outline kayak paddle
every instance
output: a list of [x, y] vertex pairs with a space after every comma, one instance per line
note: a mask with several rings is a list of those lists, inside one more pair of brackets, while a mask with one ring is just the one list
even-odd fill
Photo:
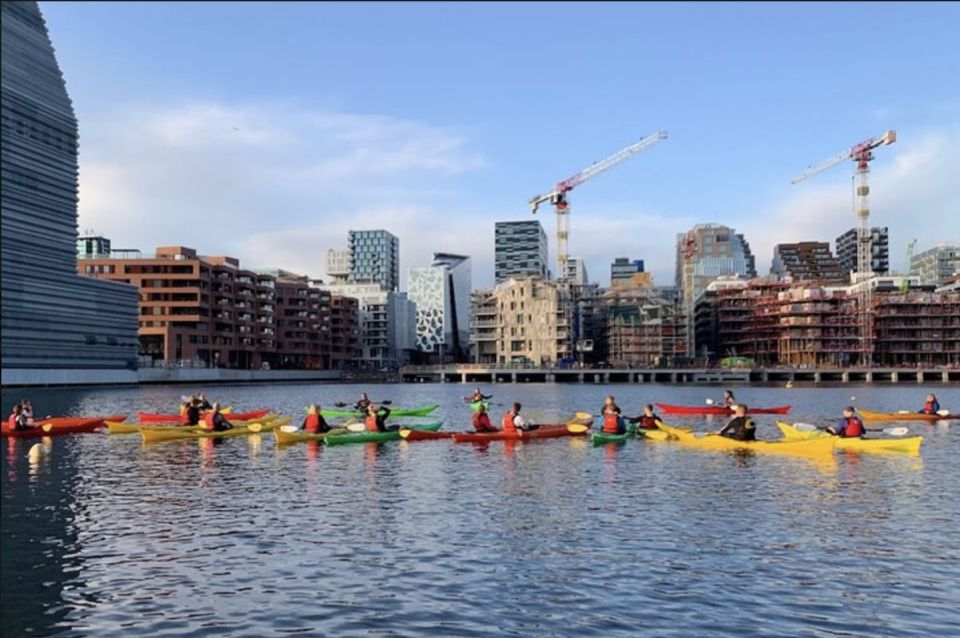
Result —
[[568, 432], [572, 434], [581, 434], [586, 432], [589, 430], [589, 426], [581, 423], [568, 423], [566, 427]]
[[51, 423], [46, 423], [41, 426], [41, 428], [44, 432], [48, 433], [52, 431], [54, 429], [54, 425]]
[[252, 432], [256, 433], [262, 431], [263, 427], [263, 423], [252, 423], [247, 426], [247, 429]]
[[297, 426], [289, 425], [285, 425], [280, 427], [280, 431], [287, 433], [294, 433], [299, 431], [299, 428]]
[[356, 433], [364, 432], [366, 430], [366, 426], [362, 423], [356, 422], [346, 424], [346, 428], [349, 432]]

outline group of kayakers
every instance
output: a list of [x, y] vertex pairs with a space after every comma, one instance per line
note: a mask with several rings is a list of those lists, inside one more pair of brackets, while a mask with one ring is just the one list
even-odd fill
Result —
[[[390, 409], [384, 405], [380, 405], [371, 401], [366, 393], [362, 393], [353, 408], [362, 418], [366, 430], [372, 432], [381, 431], [391, 431], [399, 429], [399, 425], [387, 425], [386, 421], [390, 415]], [[307, 415], [302, 424], [302, 428], [306, 433], [319, 434], [330, 432], [332, 428], [323, 416], [321, 407], [319, 402], [309, 405]]]
[[641, 414], [632, 418], [623, 417], [621, 408], [617, 404], [613, 395], [608, 395], [600, 412], [603, 419], [602, 431], [607, 434], [624, 434], [627, 430], [627, 423], [635, 424], [642, 429], [657, 429], [662, 420], [654, 411], [652, 404], [646, 404]]
[[202, 426], [208, 431], [226, 431], [234, 427], [222, 413], [220, 404], [216, 402], [211, 404], [202, 393], [187, 397], [181, 407], [181, 420], [184, 425], [197, 426]]

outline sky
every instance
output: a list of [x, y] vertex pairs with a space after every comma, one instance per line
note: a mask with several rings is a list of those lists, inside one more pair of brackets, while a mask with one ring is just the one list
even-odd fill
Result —
[[[960, 239], [957, 182], [960, 175], [960, 3], [709, 3], [237, 3], [40, 2], [80, 124], [80, 226], [108, 236], [116, 249], [186, 244], [204, 254], [237, 256], [245, 268], [277, 267], [323, 278], [327, 248], [344, 247], [348, 229], [386, 228], [400, 238], [402, 282], [409, 267], [427, 265], [437, 250], [472, 255], [474, 288], [492, 285], [494, 222], [532, 218], [526, 201], [567, 177], [659, 129], [669, 138], [572, 191], [570, 254], [585, 258], [590, 278], [606, 286], [613, 257], [644, 259], [657, 284], [673, 283], [676, 235], [697, 223], [724, 223], [745, 234], [762, 275], [768, 272], [775, 243], [833, 239], [857, 223], [852, 208], [852, 161], [792, 186], [793, 175], [868, 138], [896, 128], [898, 142], [878, 149], [871, 165], [871, 222], [890, 229], [891, 267], [902, 270], [911, 239], [919, 250]], [[539, 213], [555, 255], [555, 217], [548, 206]]]

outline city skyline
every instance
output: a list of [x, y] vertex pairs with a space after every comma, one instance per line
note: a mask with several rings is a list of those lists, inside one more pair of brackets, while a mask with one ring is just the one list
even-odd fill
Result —
[[[850, 198], [850, 165], [791, 188], [789, 178], [804, 167], [887, 128], [897, 128], [900, 139], [873, 161], [873, 225], [890, 227], [891, 266], [899, 268], [908, 242], [916, 238], [921, 249], [958, 238], [941, 236], [955, 210], [951, 178], [960, 168], [960, 98], [951, 84], [924, 79], [957, 76], [958, 47], [947, 36], [960, 26], [960, 11], [947, 4], [934, 17], [904, 3], [873, 12], [867, 6], [703, 6], [691, 14], [682, 6], [641, 5], [561, 6], [548, 10], [533, 5], [383, 6], [376, 13], [346, 5], [128, 5], [42, 4], [80, 122], [80, 226], [94, 228], [122, 248], [201, 242], [214, 253], [232, 254], [256, 266], [274, 264], [281, 246], [286, 268], [322, 278], [325, 249], [339, 246], [348, 227], [385, 228], [398, 236], [404, 248], [400, 272], [428, 263], [433, 252], [442, 249], [473, 256], [476, 287], [493, 284], [493, 245], [488, 241], [494, 222], [531, 219], [525, 200], [587, 165], [661, 127], [670, 131], [670, 140], [572, 193], [570, 254], [583, 257], [590, 272], [605, 273], [612, 254], [642, 257], [659, 285], [671, 281], [674, 236], [697, 223], [724, 223], [745, 234], [766, 273], [775, 243], [830, 240], [855, 224]], [[572, 31], [581, 28], [563, 61], [530, 44], [528, 32]], [[871, 63], [864, 66], [856, 33], [893, 33], [899, 47], [871, 47]], [[553, 100], [542, 82], [562, 63], [575, 99]], [[501, 45], [473, 47], [444, 34], [483, 27]], [[378, 41], [344, 38], [391, 20], [399, 25]], [[261, 31], [275, 35], [268, 51], [248, 46]], [[555, 254], [553, 214], [547, 209], [540, 216]], [[635, 38], [636, 26], [659, 23], [661, 33]], [[476, 100], [471, 95], [522, 95], [533, 99]], [[169, 31], [181, 34], [175, 44], [160, 35]]]

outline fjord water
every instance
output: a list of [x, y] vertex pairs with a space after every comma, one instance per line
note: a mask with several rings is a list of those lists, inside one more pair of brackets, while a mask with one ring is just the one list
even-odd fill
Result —
[[[960, 555], [956, 530], [960, 528], [960, 422], [908, 425], [926, 437], [919, 457], [846, 453], [825, 459], [708, 453], [650, 440], [592, 449], [583, 439], [558, 439], [524, 444], [456, 445], [443, 441], [324, 448], [313, 444], [277, 449], [272, 436], [143, 445], [138, 436], [85, 435], [55, 438], [41, 462], [31, 465], [26, 455], [34, 441], [4, 440], [2, 467], [2, 635], [7, 636], [237, 636], [322, 635], [477, 636], [481, 635], [660, 636], [960, 636]], [[265, 385], [210, 387], [207, 395], [242, 410], [266, 406], [299, 416], [310, 401], [352, 400], [362, 391], [404, 407], [438, 402], [445, 429], [466, 429], [470, 412], [460, 398], [472, 388], [454, 383], [372, 386]], [[647, 401], [697, 405], [721, 395], [721, 388], [618, 385], [485, 385], [495, 396], [492, 412], [499, 418], [507, 401], [520, 400], [529, 419], [556, 421], [578, 410], [596, 411], [609, 391], [631, 415]], [[848, 402], [875, 410], [917, 409], [927, 391], [936, 391], [944, 406], [960, 409], [960, 389], [937, 385], [812, 388], [738, 387], [737, 399], [758, 406], [793, 404], [792, 421], [832, 422]], [[178, 395], [194, 389], [168, 386], [112, 389], [56, 389], [3, 391], [3, 407], [28, 394], [40, 414], [92, 415], [174, 410]], [[757, 417], [761, 437], [776, 438], [775, 417]], [[667, 421], [713, 429], [720, 422], [700, 417]]]

